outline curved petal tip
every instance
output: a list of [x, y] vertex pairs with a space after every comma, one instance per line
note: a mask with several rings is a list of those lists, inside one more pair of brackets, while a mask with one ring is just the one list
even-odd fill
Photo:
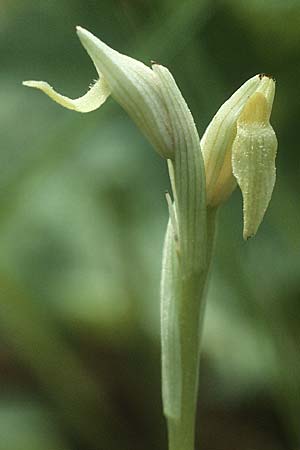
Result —
[[53, 100], [66, 108], [80, 112], [84, 113], [92, 111], [100, 107], [105, 101], [111, 92], [104, 78], [102, 76], [96, 83], [92, 85], [88, 92], [83, 96], [76, 99], [71, 99], [56, 92], [47, 82], [41, 81], [23, 81], [22, 85], [29, 87], [35, 88], [40, 90], [50, 97]]

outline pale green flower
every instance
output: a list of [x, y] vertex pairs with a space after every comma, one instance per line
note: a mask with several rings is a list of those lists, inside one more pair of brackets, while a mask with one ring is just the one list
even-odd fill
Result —
[[[247, 238], [255, 234], [262, 220], [271, 197], [275, 181], [275, 159], [277, 144], [275, 134], [269, 123], [275, 89], [275, 84], [272, 78], [264, 75], [256, 75], [244, 83], [220, 108], [208, 126], [201, 140], [201, 147], [205, 171], [202, 175], [206, 181], [206, 204], [211, 207], [216, 207], [227, 199], [238, 184], [242, 191], [244, 204], [244, 237]], [[99, 108], [110, 94], [125, 109], [161, 156], [174, 161], [176, 151], [184, 145], [199, 147], [199, 137], [191, 114], [170, 72], [164, 67], [154, 64], [152, 69], [139, 61], [115, 51], [85, 29], [77, 27], [78, 36], [91, 58], [100, 77], [85, 95], [74, 100], [59, 94], [47, 82], [35, 81], [26, 81], [24, 85], [40, 89], [58, 103], [67, 108], [81, 112], [88, 112]], [[265, 98], [265, 108], [268, 112], [264, 123], [258, 118], [249, 125], [245, 119], [244, 109], [248, 103], [247, 111], [253, 111], [257, 102], [263, 105]], [[261, 96], [253, 95], [260, 92]], [[189, 158], [195, 153], [190, 152]]]

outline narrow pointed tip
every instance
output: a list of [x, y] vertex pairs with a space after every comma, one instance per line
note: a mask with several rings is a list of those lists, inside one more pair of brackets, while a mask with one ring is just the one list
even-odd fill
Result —
[[76, 26], [76, 29], [77, 35], [83, 46], [87, 51], [91, 58], [94, 62], [95, 63], [94, 58], [96, 50], [98, 50], [100, 45], [104, 45], [101, 41], [90, 32], [84, 28], [80, 26]]
[[[108, 64], [114, 63], [112, 56], [120, 55], [114, 50], [105, 44], [105, 43], [95, 36], [89, 31], [77, 25], [76, 29], [77, 35], [81, 43], [89, 55], [93, 62], [100, 77], [103, 72], [103, 67], [104, 59], [108, 57]], [[110, 67], [109, 72], [113, 69]]]
[[28, 87], [39, 89], [43, 91], [47, 90], [49, 88], [49, 84], [43, 81], [27, 80], [26, 81], [22, 81], [22, 85]]
[[88, 32], [87, 30], [80, 26], [76, 26], [76, 31], [78, 35], [83, 34]]
[[87, 45], [92, 45], [90, 44], [93, 40], [94, 41], [98, 39], [90, 32], [84, 28], [80, 26], [76, 26], [76, 32], [78, 37], [85, 48], [87, 49]]
[[23, 86], [32, 87], [32, 81], [22, 81], [22, 84]]
[[89, 41], [93, 39], [97, 39], [93, 34], [84, 28], [80, 26], [76, 26], [76, 32], [78, 36], [81, 41], [84, 40]]

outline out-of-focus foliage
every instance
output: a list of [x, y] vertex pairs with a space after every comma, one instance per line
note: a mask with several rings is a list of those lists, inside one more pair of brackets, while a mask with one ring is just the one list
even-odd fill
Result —
[[272, 73], [278, 81], [272, 124], [278, 135], [277, 183], [267, 215], [256, 238], [246, 243], [242, 240], [241, 198], [238, 191], [220, 213], [216, 255], [209, 293], [204, 336], [200, 403], [199, 435], [202, 449], [287, 450], [300, 446], [300, 190], [298, 136], [300, 80], [299, 42], [300, 4], [297, 0], [242, 1], [238, 0], [135, 0], [58, 0], [39, 2], [32, 0], [2, 0], [0, 7], [0, 193], [0, 450], [69, 450], [74, 449], [99, 450], [166, 449], [166, 438], [160, 400], [159, 316], [159, 284], [161, 249], [167, 218], [164, 191], [169, 187], [165, 164], [150, 147], [119, 106], [110, 100], [98, 111], [85, 116], [64, 110], [43, 96], [20, 86], [23, 79], [45, 79], [70, 96], [79, 96], [96, 75], [91, 63], [73, 32], [75, 25], [80, 24], [120, 51], [144, 61], [158, 60], [172, 71], [194, 115], [201, 134], [218, 107], [244, 80], [259, 72]]

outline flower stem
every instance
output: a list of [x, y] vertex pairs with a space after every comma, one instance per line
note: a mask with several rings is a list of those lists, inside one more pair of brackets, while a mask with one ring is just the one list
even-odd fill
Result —
[[217, 209], [207, 209], [207, 231], [206, 248], [201, 250], [207, 254], [205, 270], [193, 273], [186, 278], [181, 270], [180, 265], [178, 265], [178, 272], [177, 276], [180, 281], [178, 285], [179, 294], [178, 299], [178, 319], [180, 350], [181, 359], [180, 363], [181, 377], [181, 393], [180, 412], [177, 418], [168, 417], [169, 450], [194, 450], [195, 440], [195, 424], [197, 401], [201, 336], [202, 332], [205, 307], [205, 301], [208, 277], [209, 275], [214, 244], [216, 216]]

